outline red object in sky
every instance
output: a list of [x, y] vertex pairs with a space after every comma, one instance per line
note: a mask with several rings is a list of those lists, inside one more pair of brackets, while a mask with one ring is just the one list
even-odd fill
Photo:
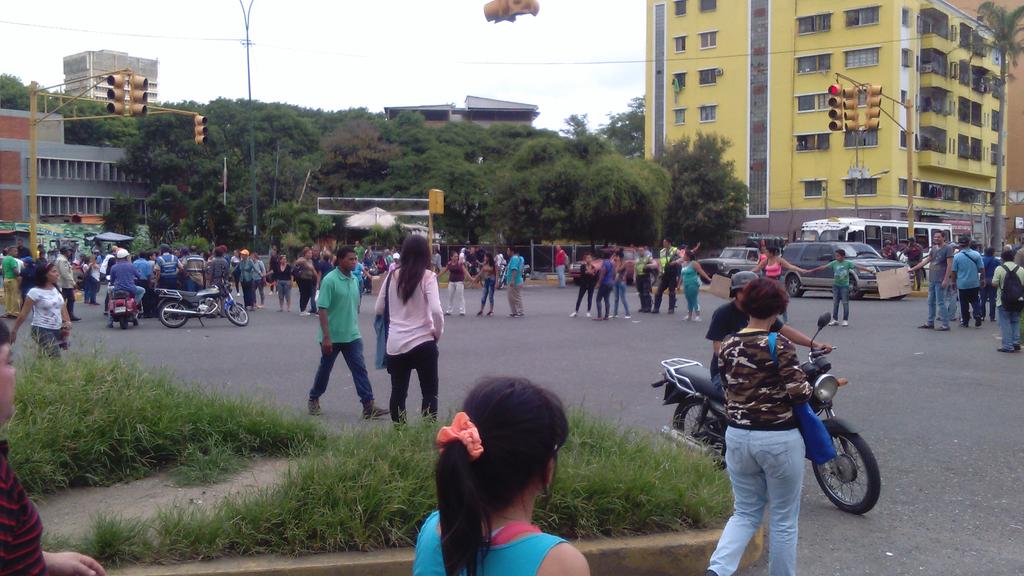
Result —
[[828, 89], [828, 93], [831, 95], [840, 95], [842, 92], [842, 86], [837, 84], [832, 84]]

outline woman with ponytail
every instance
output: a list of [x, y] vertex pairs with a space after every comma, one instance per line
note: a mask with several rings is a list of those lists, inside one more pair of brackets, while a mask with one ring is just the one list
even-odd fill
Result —
[[583, 555], [564, 539], [544, 533], [531, 523], [535, 498], [549, 489], [554, 477], [558, 451], [568, 436], [568, 422], [560, 400], [552, 393], [524, 379], [510, 378], [492, 378], [480, 382], [473, 388], [450, 426], [443, 427], [437, 435], [439, 454], [436, 470], [438, 509], [423, 523], [417, 542], [413, 576], [590, 576], [589, 567]]

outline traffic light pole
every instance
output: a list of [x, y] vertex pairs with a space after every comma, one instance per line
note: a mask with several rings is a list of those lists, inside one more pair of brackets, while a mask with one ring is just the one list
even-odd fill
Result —
[[255, 153], [255, 124], [252, 100], [250, 56], [250, 48], [251, 44], [249, 34], [251, 9], [254, 0], [250, 0], [247, 9], [242, 0], [238, 0], [242, 9], [246, 34], [245, 42], [246, 50], [247, 77], [248, 91], [248, 103], [250, 119], [250, 157], [251, 179], [252, 219], [253, 249], [257, 250], [258, 221], [256, 176]]
[[914, 106], [909, 94], [907, 99], [903, 104], [907, 115], [905, 131], [907, 136], [907, 179], [906, 183], [907, 201], [908, 242], [915, 238], [914, 229], [914, 221], [915, 217], [914, 210], [913, 153], [915, 145], [915, 139], [913, 125], [913, 112]]

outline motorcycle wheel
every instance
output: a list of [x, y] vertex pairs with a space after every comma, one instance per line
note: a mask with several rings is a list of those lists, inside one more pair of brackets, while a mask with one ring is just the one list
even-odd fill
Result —
[[126, 330], [128, 325], [128, 318], [126, 317], [121, 317], [119, 321], [120, 328], [123, 330]]
[[178, 313], [184, 309], [174, 301], [161, 304], [158, 311], [158, 318], [163, 325], [169, 328], [179, 328], [185, 325], [189, 317]]
[[[699, 428], [700, 413], [703, 405], [700, 401], [692, 400], [678, 404], [673, 415], [672, 426], [676, 431], [690, 439], [705, 445], [709, 444], [701, 438], [701, 432]], [[724, 444], [715, 442], [709, 445], [718, 455], [722, 465], [724, 467], [725, 448]]]
[[241, 327], [247, 326], [249, 319], [248, 314], [244, 307], [234, 303], [226, 312], [226, 316], [229, 321], [230, 322], [235, 325]]
[[876, 504], [879, 498], [881, 486], [880, 474], [877, 462], [869, 446], [859, 434], [842, 431], [834, 432], [832, 438], [837, 454], [836, 458], [824, 464], [812, 466], [816, 480], [828, 499], [842, 511], [860, 515], [870, 511]]

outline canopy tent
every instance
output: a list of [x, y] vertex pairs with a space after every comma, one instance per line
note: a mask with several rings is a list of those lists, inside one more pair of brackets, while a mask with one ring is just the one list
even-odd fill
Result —
[[132, 241], [135, 237], [120, 234], [113, 232], [104, 232], [93, 237], [92, 241], [109, 242], [125, 242]]
[[393, 214], [378, 207], [375, 207], [350, 216], [346, 219], [346, 225], [348, 228], [365, 229], [369, 229], [375, 226], [381, 226], [385, 228], [393, 227], [397, 222], [397, 217]]

